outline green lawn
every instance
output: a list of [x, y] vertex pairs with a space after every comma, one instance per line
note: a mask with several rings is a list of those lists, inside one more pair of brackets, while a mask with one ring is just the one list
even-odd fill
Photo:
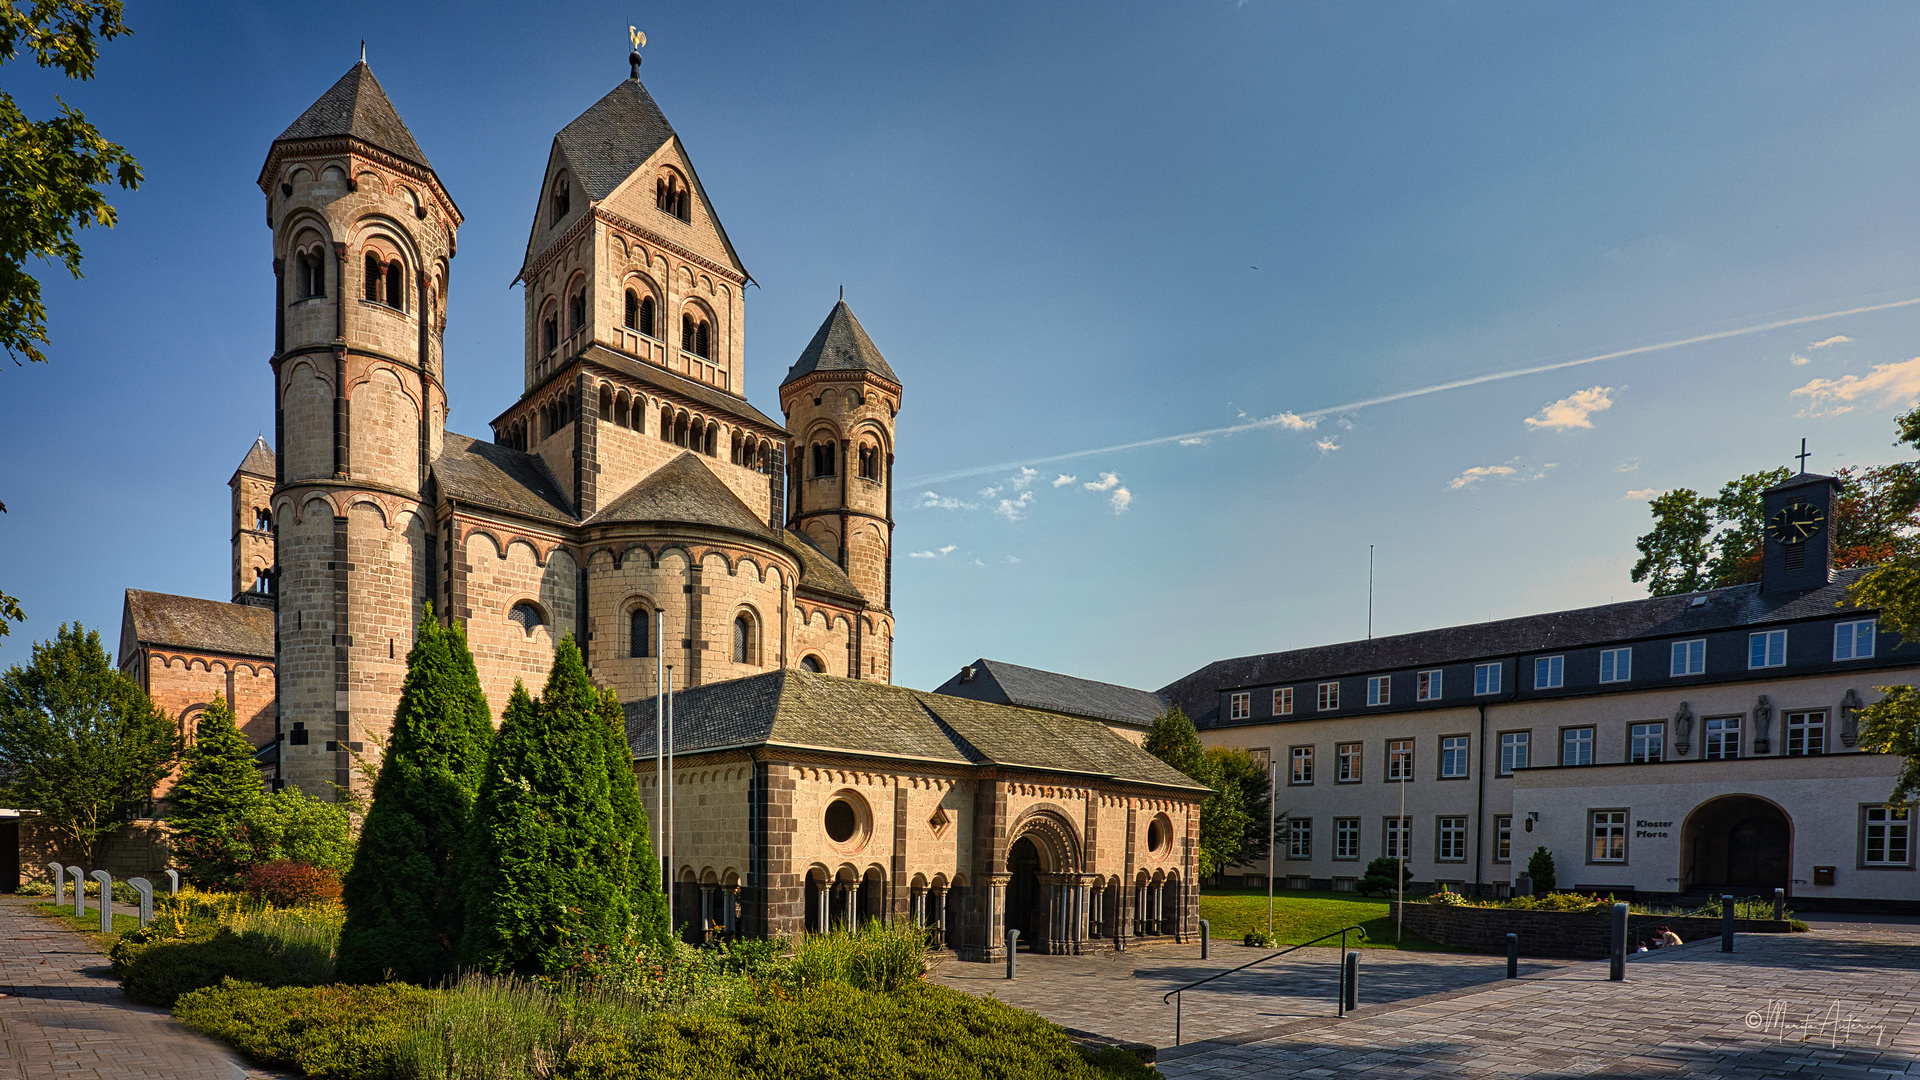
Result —
[[[1397, 948], [1425, 951], [1453, 951], [1408, 931], [1398, 946], [1387, 900], [1362, 897], [1350, 892], [1303, 890], [1276, 890], [1273, 896], [1273, 931], [1284, 943], [1301, 943], [1354, 924], [1363, 927], [1368, 939], [1356, 943], [1350, 934], [1348, 948]], [[1212, 939], [1224, 942], [1239, 942], [1248, 931], [1267, 931], [1268, 895], [1265, 890], [1225, 889], [1201, 891], [1200, 917], [1209, 921]], [[1338, 946], [1338, 939], [1325, 944]]]
[[116, 939], [116, 935], [139, 928], [139, 918], [115, 912], [113, 918], [114, 935], [101, 935], [99, 931], [100, 921], [97, 907], [90, 901], [85, 915], [77, 919], [73, 916], [71, 903], [58, 905], [48, 902], [37, 905], [37, 910], [72, 930], [85, 934], [103, 951], [110, 947]]

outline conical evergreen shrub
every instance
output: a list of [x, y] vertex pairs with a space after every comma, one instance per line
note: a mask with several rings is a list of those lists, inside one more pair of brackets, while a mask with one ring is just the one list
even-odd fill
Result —
[[629, 929], [628, 885], [619, 877], [615, 814], [609, 798], [608, 737], [599, 694], [589, 680], [578, 648], [569, 634], [560, 642], [542, 698], [536, 703], [517, 684], [493, 747], [469, 834], [466, 925], [462, 940], [463, 964], [489, 972], [553, 976], [581, 960], [587, 952], [622, 941]]
[[247, 849], [240, 832], [244, 815], [264, 797], [263, 785], [254, 757], [255, 749], [238, 730], [232, 710], [224, 696], [217, 696], [198, 718], [194, 743], [185, 751], [183, 772], [167, 797], [171, 807], [168, 821], [174, 831], [174, 845], [192, 881], [208, 883], [225, 880], [241, 867], [241, 853]]
[[602, 691], [601, 708], [607, 742], [606, 756], [609, 778], [609, 798], [615, 824], [616, 859], [622, 868], [618, 879], [625, 882], [633, 935], [653, 945], [666, 945], [670, 933], [665, 896], [660, 887], [660, 864], [651, 845], [651, 826], [640, 795], [627, 736], [624, 711], [613, 689]]
[[439, 626], [427, 605], [412, 650], [389, 742], [342, 897], [348, 913], [337, 949], [336, 974], [343, 981], [370, 982], [390, 977], [424, 985], [436, 984], [454, 973], [464, 919], [458, 860], [465, 843], [492, 736], [491, 716], [462, 628]]

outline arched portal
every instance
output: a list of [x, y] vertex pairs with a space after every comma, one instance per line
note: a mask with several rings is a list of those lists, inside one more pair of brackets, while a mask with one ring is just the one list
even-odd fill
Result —
[[1013, 826], [1004, 866], [1009, 876], [1004, 895], [1003, 925], [1020, 931], [1020, 946], [1030, 951], [1045, 953], [1077, 952], [1085, 933], [1087, 889], [1080, 881], [1080, 844], [1073, 826], [1062, 813], [1039, 806], [1018, 819]]
[[1750, 795], [1727, 795], [1702, 803], [1687, 816], [1682, 835], [1682, 876], [1688, 888], [1731, 888], [1768, 890], [1791, 887], [1792, 822], [1785, 812], [1771, 801]]
[[1031, 837], [1021, 837], [1010, 847], [1007, 868], [1010, 875], [1006, 896], [1007, 906], [1005, 924], [1007, 929], [1020, 931], [1022, 944], [1031, 949], [1037, 940], [1036, 928], [1045, 925], [1044, 912], [1038, 909], [1043, 899], [1039, 876], [1042, 865], [1038, 850]]

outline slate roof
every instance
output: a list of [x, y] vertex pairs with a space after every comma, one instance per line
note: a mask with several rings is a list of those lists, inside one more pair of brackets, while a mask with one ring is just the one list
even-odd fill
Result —
[[136, 643], [263, 659], [274, 656], [274, 611], [266, 608], [129, 589], [125, 595], [124, 618]]
[[782, 381], [783, 386], [816, 371], [870, 371], [897, 385], [900, 381], [843, 300], [839, 300]]
[[354, 138], [431, 169], [429, 162], [363, 59], [355, 65], [281, 134], [275, 142], [346, 136]]
[[800, 559], [803, 571], [798, 586], [804, 590], [818, 592], [864, 604], [865, 598], [834, 559], [819, 548], [812, 538], [797, 529], [785, 529], [782, 537], [787, 548]]
[[1850, 586], [1866, 569], [1838, 571], [1830, 585], [1801, 594], [1762, 595], [1758, 582], [1697, 593], [1653, 598], [1216, 661], [1164, 687], [1160, 692], [1196, 719], [1217, 707], [1217, 693], [1227, 688], [1312, 680], [1577, 648], [1656, 637], [1693, 635], [1757, 624], [1785, 622], [1834, 614]]
[[433, 474], [443, 496], [460, 501], [543, 521], [572, 524], [576, 521], [569, 500], [539, 457], [447, 431], [439, 457], [434, 461]]
[[272, 479], [277, 475], [275, 455], [266, 442], [263, 435], [259, 435], [238, 467], [237, 472]]
[[932, 692], [939, 694], [1045, 710], [1142, 726], [1150, 725], [1167, 708], [1167, 700], [1157, 693], [980, 658]]
[[591, 523], [632, 521], [678, 523], [724, 527], [769, 540], [774, 534], [707, 466], [699, 455], [687, 450], [652, 472], [590, 519]]
[[[908, 688], [789, 669], [680, 691], [673, 695], [676, 755], [726, 747], [759, 746], [820, 750], [958, 764], [1009, 766], [1102, 777], [1199, 792], [1207, 790], [1100, 724], [1089, 720], [916, 691]], [[646, 698], [625, 705], [629, 746], [637, 760], [655, 755], [655, 702]]]

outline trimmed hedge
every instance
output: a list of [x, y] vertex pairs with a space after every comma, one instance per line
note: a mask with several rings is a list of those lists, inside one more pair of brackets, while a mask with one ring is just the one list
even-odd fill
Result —
[[227, 980], [217, 986], [183, 993], [173, 1007], [174, 1016], [191, 1027], [226, 1042], [263, 1064], [296, 1069], [306, 1076], [336, 1080], [398, 1080], [411, 1074], [400, 1067], [399, 1049], [427, 1008], [434, 992], [401, 983], [270, 988]]
[[125, 969], [124, 986], [130, 999], [152, 1005], [172, 1008], [180, 996], [188, 992], [219, 985], [228, 977], [246, 983], [276, 985], [288, 981], [286, 969], [281, 961], [266, 954], [228, 930], [222, 928], [210, 936], [168, 939], [122, 949], [126, 942], [117, 943], [113, 950], [116, 967]]

